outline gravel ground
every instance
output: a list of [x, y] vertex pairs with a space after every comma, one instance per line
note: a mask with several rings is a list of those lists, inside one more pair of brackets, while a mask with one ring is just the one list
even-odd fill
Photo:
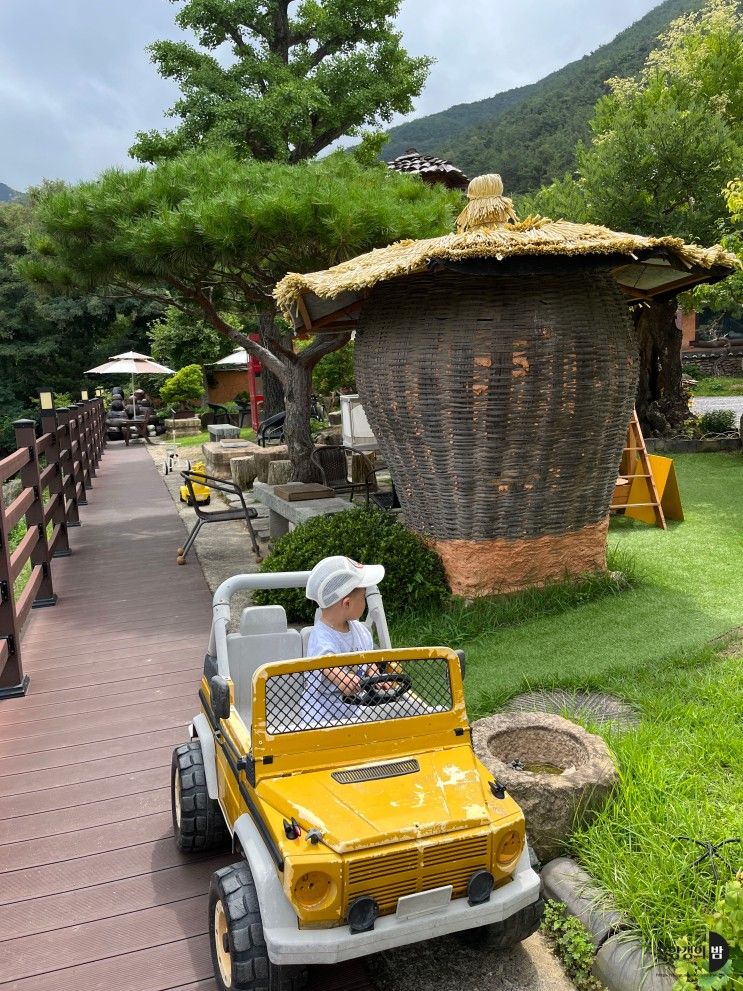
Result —
[[575, 986], [568, 978], [541, 935], [537, 933], [519, 945], [507, 951], [475, 950], [463, 946], [455, 936], [449, 936], [372, 956], [366, 963], [366, 970], [377, 991], [461, 991], [466, 988], [470, 991], [575, 991]]
[[[370, 980], [378, 991], [460, 991], [465, 986], [471, 991], [576, 991], [574, 986], [541, 935], [537, 933], [518, 946], [508, 951], [472, 950], [461, 945], [455, 937], [446, 937], [379, 954], [369, 958], [366, 966]], [[258, 570], [245, 526], [238, 521], [204, 526], [183, 567], [201, 566], [212, 593], [224, 579], [238, 573], [251, 573]], [[196, 461], [201, 458], [201, 447], [179, 449], [180, 462], [177, 470], [165, 476], [163, 470], [169, 448], [167, 443], [155, 443], [146, 447], [163, 478], [184, 524], [184, 538], [196, 519], [194, 511], [179, 500], [180, 474], [186, 460]], [[267, 552], [268, 523], [264, 508], [256, 503], [256, 508], [265, 514], [253, 523], [262, 551]], [[240, 612], [249, 602], [248, 595], [238, 595], [233, 598], [232, 625], [237, 626]], [[173, 567], [177, 572], [176, 551], [173, 547]], [[177, 573], [174, 577], [174, 587], [177, 591]], [[205, 643], [209, 633], [204, 630]]]
[[715, 410], [732, 410], [735, 414], [735, 426], [738, 427], [743, 416], [743, 396], [733, 396], [731, 397], [704, 397], [694, 398], [692, 402], [692, 409], [695, 414], [699, 414], [709, 412]]

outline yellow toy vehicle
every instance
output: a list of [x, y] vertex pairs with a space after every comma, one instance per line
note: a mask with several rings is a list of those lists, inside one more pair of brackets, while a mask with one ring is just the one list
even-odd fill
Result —
[[[474, 757], [464, 703], [461, 656], [445, 648], [391, 649], [380, 592], [374, 587], [367, 591], [367, 625], [375, 631], [380, 650], [317, 658], [303, 656], [309, 632], [288, 629], [282, 606], [254, 606], [243, 609], [238, 632], [228, 633], [231, 596], [242, 589], [304, 588], [309, 572], [239, 575], [224, 582], [214, 595], [212, 631], [200, 689], [201, 709], [190, 727], [191, 741], [173, 751], [172, 800], [176, 843], [182, 850], [198, 852], [217, 847], [229, 837], [240, 861], [213, 874], [208, 923], [218, 988], [287, 991], [302, 988], [308, 964], [330, 964], [452, 932], [484, 934], [503, 948], [527, 938], [538, 926], [542, 909], [539, 878], [530, 865], [522, 810]], [[363, 674], [358, 695], [320, 707], [308, 684], [336, 666]]]
[[204, 505], [209, 505], [211, 491], [206, 482], [204, 462], [197, 462], [192, 465], [188, 464], [190, 474], [185, 483], [179, 487], [179, 494], [180, 500], [190, 506], [195, 504]]

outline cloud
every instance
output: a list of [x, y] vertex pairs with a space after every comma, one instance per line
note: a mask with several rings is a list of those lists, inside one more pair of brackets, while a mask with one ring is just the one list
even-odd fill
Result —
[[[126, 152], [137, 131], [168, 126], [164, 113], [177, 98], [177, 87], [159, 77], [144, 48], [155, 39], [183, 37], [173, 20], [177, 7], [165, 0], [34, 0], [31, 21], [28, 0], [2, 0], [0, 19], [0, 181], [22, 190], [46, 177], [75, 181], [91, 178], [110, 165], [133, 165]], [[485, 98], [505, 89], [531, 82], [599, 46], [655, 6], [658, 0], [629, 0], [620, 6], [609, 0], [522, 0], [517, 5], [494, 0], [404, 0], [398, 22], [406, 46], [412, 53], [433, 55], [437, 60], [413, 116], [428, 114], [455, 104]]]

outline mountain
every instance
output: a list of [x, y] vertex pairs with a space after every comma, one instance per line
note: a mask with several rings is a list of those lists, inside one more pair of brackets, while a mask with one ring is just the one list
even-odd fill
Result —
[[0, 202], [12, 202], [23, 198], [23, 194], [0, 182]]
[[532, 84], [507, 91], [474, 103], [457, 105], [439, 113], [405, 123], [390, 130], [388, 143], [381, 152], [387, 161], [414, 147], [420, 152], [446, 158], [471, 177], [488, 172], [499, 172], [503, 177], [507, 195], [531, 191], [574, 168], [576, 142], [589, 139], [589, 123], [596, 100], [608, 90], [604, 83], [609, 77], [634, 75], [641, 69], [648, 54], [656, 45], [657, 36], [666, 30], [673, 19], [703, 6], [703, 0], [666, 0], [607, 44]]

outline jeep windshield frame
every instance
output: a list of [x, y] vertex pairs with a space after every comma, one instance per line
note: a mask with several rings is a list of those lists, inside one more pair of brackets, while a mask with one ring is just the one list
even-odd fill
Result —
[[[441, 647], [424, 647], [381, 650], [270, 663], [258, 668], [254, 676], [251, 736], [252, 751], [256, 766], [268, 757], [270, 763], [290, 761], [288, 766], [304, 765], [308, 756], [315, 761], [322, 751], [324, 763], [335, 762], [333, 754], [337, 754], [340, 763], [358, 759], [358, 752], [372, 759], [384, 755], [402, 745], [418, 749], [449, 744], [459, 746], [468, 730], [459, 659], [452, 651]], [[290, 704], [277, 713], [276, 685], [281, 679], [300, 678], [330, 670], [356, 670], [369, 665], [385, 665], [389, 673], [403, 673], [412, 683], [407, 704], [400, 700], [375, 706], [347, 705], [348, 715], [336, 716], [324, 721], [307, 719], [296, 686]], [[437, 672], [437, 684], [432, 684], [431, 671]], [[422, 675], [426, 670], [429, 675], [427, 683]], [[271, 773], [282, 773], [276, 766]]]

